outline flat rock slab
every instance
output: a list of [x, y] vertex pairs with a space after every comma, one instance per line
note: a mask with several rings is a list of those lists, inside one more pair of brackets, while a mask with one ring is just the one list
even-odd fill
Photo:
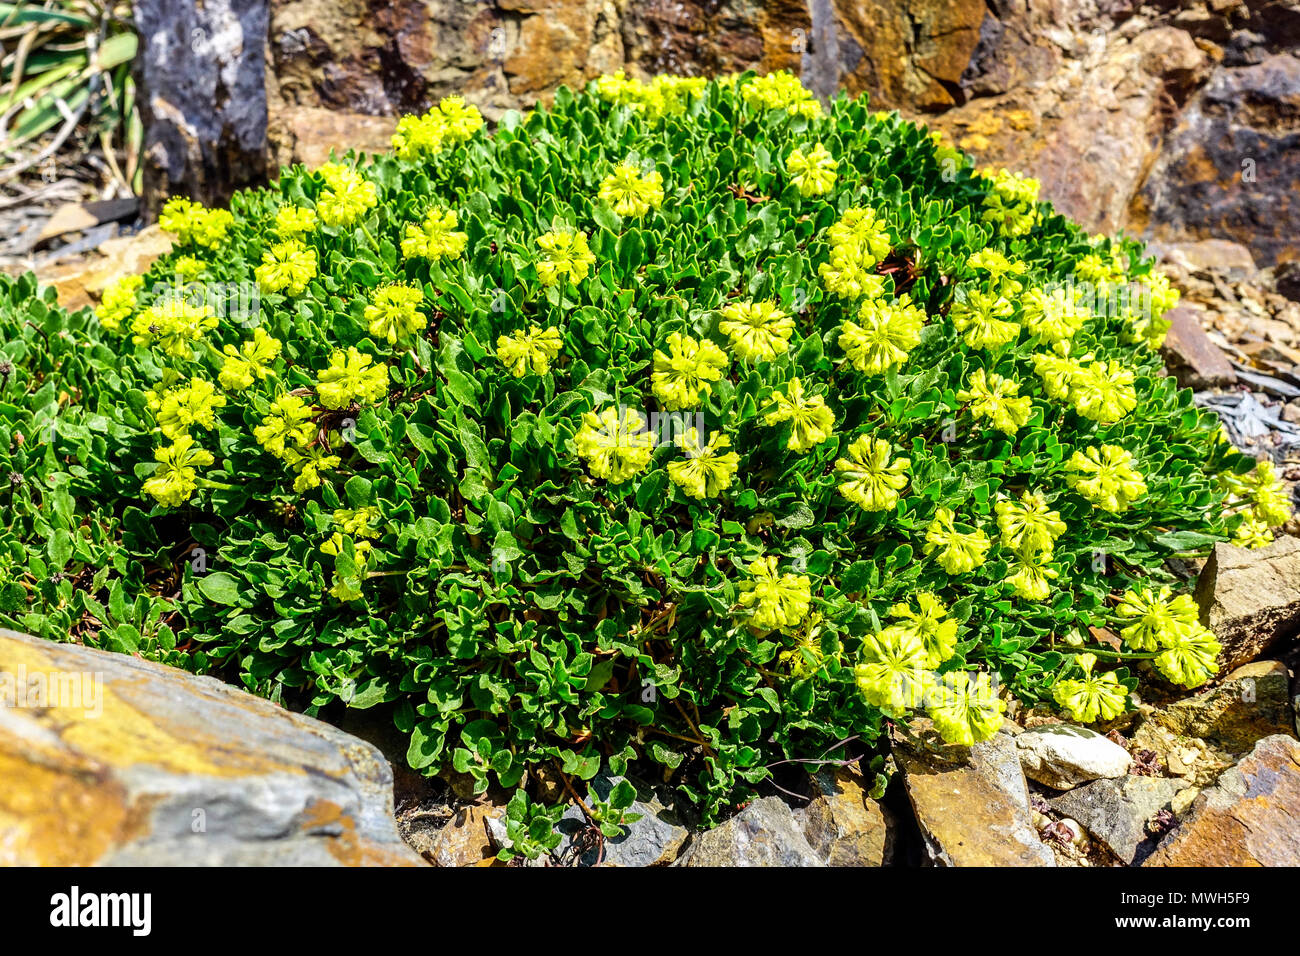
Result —
[[1042, 843], [1034, 827], [1027, 789], [1013, 737], [1001, 733], [971, 748], [937, 745], [923, 737], [920, 744], [899, 743], [894, 752], [904, 773], [904, 783], [933, 864], [945, 866], [1055, 866], [1055, 858], [1049, 847]]
[[695, 834], [686, 852], [675, 865], [690, 867], [821, 867], [826, 865], [822, 858], [808, 843], [791, 808], [777, 797], [766, 797], [753, 802], [740, 813], [713, 829]]
[[1278, 735], [1261, 739], [1252, 752], [1224, 773], [1215, 787], [1201, 791], [1184, 818], [1142, 865], [1147, 866], [1198, 866], [1213, 867], [1244, 866], [1300, 867], [1300, 744], [1292, 737]]
[[1120, 777], [1127, 773], [1132, 761], [1127, 751], [1101, 734], [1088, 729], [1066, 724], [1051, 724], [1025, 731], [1015, 738], [1022, 767], [1027, 777], [1054, 789], [1067, 789], [1095, 779]]
[[794, 811], [809, 843], [829, 866], [858, 866], [877, 867], [891, 865], [894, 857], [896, 826], [892, 814], [868, 794], [865, 780], [859, 771], [847, 767], [821, 770], [812, 781], [817, 795], [807, 806]]
[[1175, 795], [1187, 786], [1184, 781], [1172, 778], [1127, 776], [1116, 779], [1101, 779], [1075, 789], [1047, 801], [1053, 809], [1083, 825], [1093, 837], [1126, 863], [1133, 863], [1140, 849], [1152, 839], [1145, 826], [1160, 810], [1169, 807]]
[[[648, 786], [635, 781], [629, 781], [637, 790], [637, 799], [625, 812], [639, 815], [639, 819], [625, 825], [621, 835], [586, 846], [578, 859], [582, 866], [600, 865], [622, 867], [644, 867], [665, 865], [673, 862], [689, 836], [689, 832]], [[583, 832], [591, 829], [582, 808], [571, 804], [557, 826], [563, 840], [553, 853], [563, 858]], [[601, 773], [591, 781], [590, 788], [600, 800], [608, 800], [612, 791], [625, 778]]]
[[220, 682], [135, 658], [0, 630], [0, 865], [421, 865], [420, 859], [401, 840], [393, 818], [391, 769], [376, 748], [318, 721], [291, 712]]
[[1222, 543], [1216, 545], [1196, 584], [1195, 597], [1201, 612], [1202, 622], [1212, 630], [1222, 645], [1219, 661], [1222, 670], [1230, 671], [1257, 658], [1279, 640], [1300, 632], [1300, 538], [1283, 536], [1267, 547], [1255, 550]]

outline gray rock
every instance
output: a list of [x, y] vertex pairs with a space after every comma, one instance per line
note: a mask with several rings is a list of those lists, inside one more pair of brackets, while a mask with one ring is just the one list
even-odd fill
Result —
[[821, 867], [826, 865], [821, 856], [809, 845], [792, 810], [778, 797], [766, 797], [753, 802], [740, 813], [713, 829], [694, 835], [686, 852], [675, 864], [690, 867]]
[[1200, 608], [1202, 622], [1212, 630], [1222, 645], [1219, 661], [1221, 669], [1232, 670], [1257, 658], [1280, 640], [1300, 630], [1300, 538], [1283, 536], [1267, 547], [1255, 550], [1222, 543], [1216, 545], [1196, 584], [1195, 598]]
[[1120, 777], [1127, 773], [1132, 761], [1126, 750], [1095, 731], [1067, 724], [1054, 724], [1027, 730], [1015, 738], [1022, 769], [1027, 777], [1054, 789], [1067, 789], [1095, 779]]
[[[603, 848], [595, 846], [585, 848], [579, 862], [585, 866], [595, 865], [598, 861], [604, 865], [624, 867], [645, 867], [669, 864], [674, 860], [690, 833], [650, 789], [637, 785], [638, 799], [628, 810], [628, 814], [641, 814], [640, 819], [626, 825], [621, 836], [603, 839]], [[564, 839], [554, 852], [562, 857], [569, 851], [577, 834], [588, 828], [586, 816], [578, 806], [570, 805], [557, 827]], [[610, 792], [625, 778], [600, 774], [589, 785], [600, 799], [607, 799]]]
[[0, 752], [5, 754], [5, 780], [0, 792], [0, 865], [312, 865], [420, 865], [420, 860], [401, 840], [393, 817], [391, 769], [377, 749], [368, 743], [223, 683], [127, 656], [0, 631]]
[[848, 767], [821, 770], [814, 778], [813, 785], [817, 795], [807, 806], [796, 810], [795, 815], [809, 843], [829, 866], [886, 866], [893, 863], [896, 825], [892, 814], [869, 795], [861, 772]]
[[914, 721], [915, 738], [899, 741], [894, 752], [904, 773], [904, 783], [932, 863], [943, 866], [1055, 866], [1055, 856], [1040, 839], [1035, 828], [1027, 788], [1014, 738], [1004, 733], [969, 748], [943, 744], [927, 727], [927, 720]]
[[1101, 779], [1077, 788], [1047, 801], [1052, 808], [1082, 823], [1094, 839], [1108, 848], [1125, 863], [1133, 863], [1141, 846], [1151, 839], [1145, 825], [1159, 811], [1169, 806], [1175, 795], [1188, 784], [1178, 779], [1141, 776], [1126, 776], [1114, 779]]

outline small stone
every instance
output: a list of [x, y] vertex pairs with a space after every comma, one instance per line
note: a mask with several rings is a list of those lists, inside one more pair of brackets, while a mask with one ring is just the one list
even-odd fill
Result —
[[1236, 382], [1237, 377], [1228, 358], [1207, 336], [1200, 310], [1192, 306], [1180, 305], [1168, 311], [1164, 317], [1172, 323], [1161, 350], [1171, 371], [1181, 386], [1199, 389], [1230, 386]]
[[1094, 779], [1120, 777], [1127, 773], [1132, 761], [1127, 751], [1104, 736], [1094, 731], [1068, 724], [1059, 724], [1029, 730], [1015, 738], [1022, 768], [1029, 778], [1055, 789], [1067, 789]]
[[740, 813], [713, 829], [694, 835], [686, 852], [675, 865], [690, 867], [822, 867], [826, 865], [821, 856], [809, 845], [792, 810], [778, 797], [766, 797], [753, 802]]
[[1141, 846], [1150, 839], [1145, 825], [1161, 810], [1169, 806], [1175, 795], [1188, 786], [1183, 781], [1169, 778], [1127, 776], [1119, 778], [1098, 780], [1067, 792], [1049, 801], [1053, 809], [1080, 821], [1093, 837], [1126, 863], [1133, 863]]
[[[584, 866], [602, 865], [624, 867], [643, 867], [664, 865], [673, 862], [690, 834], [647, 786], [635, 784], [639, 798], [627, 809], [626, 814], [640, 814], [639, 819], [625, 825], [620, 836], [584, 844], [579, 862]], [[566, 811], [558, 827], [564, 838], [554, 852], [556, 856], [565, 857], [579, 834], [591, 828], [580, 806], [571, 805]], [[608, 800], [610, 792], [625, 778], [600, 774], [588, 785], [600, 800]]]
[[500, 818], [504, 814], [500, 807], [474, 805], [460, 810], [456, 815], [439, 833], [435, 839], [429, 856], [435, 865], [443, 867], [460, 867], [481, 865], [494, 857], [493, 844], [487, 828], [487, 818], [494, 816]]
[[[1221, 685], [1152, 713], [1144, 720], [1143, 725], [1155, 724], [1183, 737], [1204, 740], [1223, 752], [1238, 755], [1249, 752], [1260, 738], [1277, 734], [1293, 734], [1294, 714], [1290, 699], [1290, 679], [1286, 666], [1278, 661], [1266, 660], [1244, 665], [1231, 672]], [[1177, 754], [1184, 765], [1194, 763], [1197, 753], [1188, 758]], [[1134, 740], [1144, 739], [1147, 733], [1139, 733]]]
[[807, 841], [829, 866], [862, 866], [877, 867], [890, 865], [893, 861], [895, 832], [892, 814], [868, 795], [861, 772], [849, 767], [822, 770], [813, 779], [818, 795], [808, 806], [795, 811]]
[[1221, 669], [1231, 670], [1256, 659], [1284, 637], [1294, 635], [1300, 627], [1300, 538], [1285, 536], [1263, 549], [1246, 549], [1223, 543], [1218, 543], [1196, 583], [1195, 597], [1200, 609], [1202, 622], [1214, 632], [1222, 646], [1219, 660]]
[[1300, 828], [1295, 825], [1300, 816], [1300, 743], [1293, 737], [1278, 735], [1261, 739], [1252, 751], [1235, 766], [1222, 774], [1217, 785], [1201, 792], [1186, 815], [1145, 862], [1143, 866], [1263, 866], [1300, 867]]

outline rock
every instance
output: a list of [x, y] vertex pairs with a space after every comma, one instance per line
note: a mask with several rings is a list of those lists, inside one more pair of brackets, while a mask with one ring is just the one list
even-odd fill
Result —
[[1265, 266], [1300, 257], [1300, 199], [1292, 188], [1300, 176], [1300, 58], [1285, 52], [1248, 66], [1220, 66], [1182, 112], [1133, 203], [1132, 224], [1149, 237], [1160, 239], [1217, 237], [1239, 241], [1250, 249], [1256, 262]]
[[1290, 678], [1285, 665], [1278, 661], [1264, 660], [1245, 665], [1230, 673], [1221, 684], [1205, 692], [1178, 702], [1149, 716], [1144, 723], [1163, 727], [1176, 734], [1209, 741], [1229, 753], [1240, 755], [1250, 751], [1260, 738], [1278, 734], [1292, 734], [1294, 721], [1289, 695]]
[[1229, 386], [1236, 382], [1237, 377], [1228, 358], [1218, 346], [1214, 345], [1206, 334], [1200, 310], [1192, 306], [1178, 305], [1164, 316], [1171, 321], [1171, 326], [1161, 351], [1172, 374], [1177, 378], [1179, 385], [1199, 390], [1208, 388]]
[[1029, 779], [1058, 790], [1065, 790], [1102, 777], [1123, 777], [1133, 761], [1127, 750], [1093, 730], [1068, 724], [1057, 724], [1027, 730], [1016, 738], [1016, 745], [1020, 750], [1020, 765]]
[[1027, 787], [1021, 770], [1014, 738], [1002, 733], [971, 748], [944, 745], [925, 729], [924, 720], [913, 723], [919, 734], [915, 743], [900, 741], [894, 750], [904, 775], [904, 784], [922, 833], [930, 861], [941, 866], [1055, 866], [1055, 856], [1041, 841], [1034, 826]]
[[1300, 741], [1280, 734], [1260, 740], [1250, 754], [1222, 775], [1217, 785], [1201, 792], [1186, 815], [1145, 862], [1143, 866], [1300, 866], [1300, 828], [1295, 824], [1300, 817]]
[[1125, 863], [1132, 864], [1140, 848], [1151, 839], [1145, 825], [1161, 810], [1169, 807], [1176, 794], [1188, 785], [1177, 779], [1131, 775], [1118, 778], [1096, 780], [1047, 801], [1054, 810], [1081, 822], [1094, 839], [1105, 846]]
[[853, 768], [822, 769], [814, 778], [814, 787], [818, 795], [809, 805], [794, 812], [809, 844], [829, 866], [862, 866], [877, 867], [891, 865], [894, 857], [895, 823], [891, 813], [868, 795], [861, 772]]
[[36, 275], [41, 284], [54, 287], [60, 305], [69, 310], [75, 310], [95, 303], [104, 289], [115, 280], [126, 275], [141, 274], [158, 258], [172, 250], [173, 240], [155, 224], [147, 227], [135, 235], [117, 237], [101, 243], [94, 254], [77, 260], [46, 267], [39, 270]]
[[0, 865], [323, 865], [420, 865], [420, 859], [401, 842], [393, 817], [391, 769], [374, 747], [318, 721], [288, 711], [223, 683], [127, 656], [0, 631], [0, 778]]
[[[626, 825], [620, 836], [603, 840], [603, 850], [596, 846], [585, 847], [579, 862], [585, 866], [597, 865], [598, 860], [603, 866], [642, 867], [664, 865], [673, 862], [690, 834], [647, 786], [637, 786], [638, 798], [628, 809], [628, 814], [641, 814], [640, 819]], [[586, 816], [578, 806], [572, 804], [566, 811], [557, 828], [565, 837], [553, 853], [563, 858], [573, 845], [574, 838], [589, 827]], [[590, 782], [589, 786], [601, 800], [607, 800], [611, 791], [625, 778], [600, 774]]]
[[451, 821], [439, 832], [428, 855], [435, 865], [443, 867], [458, 867], [486, 865], [495, 858], [494, 844], [489, 835], [488, 818], [496, 818], [499, 822], [504, 816], [503, 808], [483, 805], [474, 805], [461, 809]]
[[1187, 272], [1201, 274], [1219, 274], [1235, 280], [1248, 278], [1255, 274], [1257, 268], [1249, 249], [1238, 242], [1212, 238], [1198, 241], [1163, 243], [1153, 243], [1148, 246], [1148, 254], [1154, 255], [1165, 264], [1172, 264]]
[[266, 41], [270, 0], [209, 0], [202, 4], [172, 0], [136, 0], [133, 17], [141, 40], [136, 65], [137, 102], [144, 131], [142, 150], [144, 204], [148, 218], [154, 218], [167, 196], [185, 196], [209, 206], [226, 205], [236, 189], [262, 184], [267, 174], [267, 102], [265, 78]]
[[1273, 270], [1275, 287], [1278, 293], [1293, 302], [1300, 302], [1300, 260], [1288, 260], [1277, 265]]
[[1222, 646], [1219, 662], [1222, 670], [1231, 670], [1257, 658], [1282, 638], [1295, 634], [1300, 627], [1300, 539], [1285, 535], [1266, 548], [1253, 550], [1222, 543], [1216, 545], [1197, 581], [1195, 595], [1203, 623], [1213, 630]]
[[684, 855], [675, 864], [690, 867], [821, 867], [826, 865], [821, 856], [809, 845], [792, 810], [778, 797], [765, 797], [753, 802], [740, 813], [715, 828], [694, 835]]
[[378, 117], [347, 111], [337, 111], [315, 107], [288, 107], [275, 115], [269, 138], [278, 165], [302, 164], [313, 169], [330, 160], [332, 155], [341, 156], [350, 150], [360, 153], [387, 153], [390, 149], [397, 122], [393, 117]]

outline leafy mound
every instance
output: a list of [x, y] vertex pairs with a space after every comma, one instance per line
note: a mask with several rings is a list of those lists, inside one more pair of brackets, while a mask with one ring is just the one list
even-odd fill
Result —
[[[827, 112], [788, 74], [717, 81], [607, 77], [526, 117], [509, 112], [490, 136], [476, 111], [454, 98], [400, 125], [393, 155], [284, 172], [275, 188], [236, 195], [228, 213], [173, 200], [161, 220], [178, 238], [177, 251], [108, 291], [96, 313], [64, 314], [26, 278], [0, 285], [0, 477], [7, 519], [0, 535], [0, 621], [56, 639], [74, 639], [238, 678], [252, 691], [297, 707], [393, 705], [416, 769], [450, 768], [516, 791], [510, 825], [519, 852], [541, 853], [557, 813], [536, 799], [548, 772], [575, 786], [603, 769], [662, 778], [712, 821], [783, 765], [858, 757], [877, 741], [885, 721], [924, 709], [950, 740], [971, 742], [995, 731], [1007, 698], [1057, 703], [1077, 720], [1107, 718], [1132, 705], [1129, 662], [1190, 686], [1210, 677], [1217, 648], [1163, 562], [1239, 533], [1258, 544], [1287, 516], [1274, 479], [1220, 439], [1216, 422], [1159, 370], [1160, 315], [1176, 297], [1133, 241], [1089, 237], [1037, 201], [1037, 184], [1004, 172], [985, 173], [921, 128], [842, 97]], [[630, 794], [588, 801], [596, 821], [616, 826]]]

